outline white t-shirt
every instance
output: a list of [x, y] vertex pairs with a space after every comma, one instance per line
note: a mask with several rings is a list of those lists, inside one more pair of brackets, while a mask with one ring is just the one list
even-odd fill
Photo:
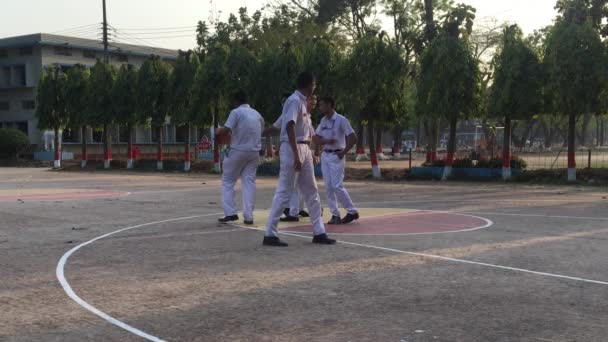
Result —
[[296, 90], [285, 102], [283, 108], [283, 112], [281, 116], [276, 122], [280, 122], [281, 127], [280, 140], [282, 142], [288, 142], [289, 138], [287, 132], [287, 124], [292, 121], [295, 123], [295, 127], [296, 141], [310, 141], [312, 136], [312, 122], [306, 106], [306, 96]]
[[355, 132], [347, 118], [340, 114], [335, 113], [328, 119], [325, 115], [322, 119], [316, 131], [316, 134], [325, 139], [332, 139], [336, 140], [336, 144], [329, 144], [323, 145], [323, 150], [343, 150], [346, 146], [346, 137]]
[[230, 114], [224, 126], [231, 129], [232, 133], [231, 138], [231, 149], [234, 149], [242, 151], [254, 151], [258, 152], [262, 149], [261, 139], [262, 133], [265, 123], [263, 117], [255, 110], [246, 104], [233, 110]]

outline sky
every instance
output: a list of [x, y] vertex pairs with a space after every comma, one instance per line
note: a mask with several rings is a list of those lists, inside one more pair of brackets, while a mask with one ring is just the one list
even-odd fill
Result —
[[[215, 0], [212, 7], [210, 0], [107, 0], [108, 23], [118, 30], [111, 38], [119, 42], [156, 46], [175, 49], [188, 49], [194, 47], [195, 41], [193, 30], [199, 20], [208, 21], [212, 10], [222, 18], [244, 6], [252, 12], [266, 4], [268, 0]], [[8, 0], [0, 14], [0, 38], [44, 32], [78, 36], [99, 39], [101, 35], [102, 9], [101, 0]], [[526, 34], [550, 24], [555, 15], [554, 7], [556, 0], [462, 0], [457, 2], [467, 3], [477, 8], [477, 17], [480, 24], [487, 23], [492, 17], [502, 22], [518, 23]]]

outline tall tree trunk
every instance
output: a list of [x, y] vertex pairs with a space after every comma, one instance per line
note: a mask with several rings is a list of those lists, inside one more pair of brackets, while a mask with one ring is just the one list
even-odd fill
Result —
[[185, 146], [184, 165], [184, 170], [185, 172], [189, 172], [191, 167], [191, 124], [187, 122], [186, 127], [187, 131], [185, 140]]
[[450, 117], [449, 126], [449, 135], [447, 152], [446, 165], [444, 169], [443, 180], [447, 180], [451, 176], [457, 142], [456, 141], [456, 135], [458, 119], [456, 116]]
[[576, 181], [576, 167], [575, 152], [576, 144], [575, 146], [576, 136], [576, 114], [569, 114], [568, 137], [568, 181], [572, 182]]
[[585, 114], [583, 118], [583, 120], [579, 137], [579, 145], [583, 146], [587, 145], [587, 139], [588, 127], [590, 123], [591, 119], [591, 114]]
[[383, 145], [382, 141], [383, 137], [383, 125], [379, 122], [376, 127], [376, 131], [375, 136], [376, 140], [375, 145], [376, 149], [376, 153], [381, 155], [382, 157], [383, 155]]
[[157, 146], [157, 169], [159, 170], [163, 170], [163, 158], [164, 160], [163, 151], [163, 125], [159, 125], [157, 128], [158, 139]]
[[81, 129], [81, 168], [85, 168], [87, 166], [88, 156], [87, 135], [87, 126], [82, 124]]
[[61, 145], [61, 141], [59, 133], [59, 128], [55, 128], [54, 131], [54, 168], [60, 168], [61, 166], [61, 150], [62, 146]]
[[600, 134], [600, 146], [604, 146], [605, 140], [605, 121], [603, 117], [602, 116], [600, 123], [601, 123]]
[[427, 132], [427, 151], [426, 162], [432, 162], [436, 160], [437, 156], [437, 152], [439, 124], [438, 119], [434, 118], [430, 118], [425, 125]]
[[109, 169], [111, 164], [112, 156], [111, 148], [110, 144], [111, 142], [111, 138], [108, 124], [104, 124], [103, 127], [103, 131], [104, 153], [104, 167], [105, 169]]
[[128, 133], [127, 137], [128, 141], [128, 152], [127, 169], [133, 169], [134, 167], [134, 160], [135, 158], [133, 148], [133, 126], [132, 122], [127, 124]]
[[418, 148], [421, 144], [421, 120], [419, 119], [417, 124], [416, 131], [416, 148]]
[[503, 153], [503, 179], [507, 180], [511, 178], [511, 139], [512, 135], [511, 128], [511, 117], [506, 115], [504, 125], [504, 130]]
[[356, 148], [356, 154], [361, 155], [365, 155], [364, 138], [364, 127], [363, 125], [360, 121], [357, 127], [357, 134], [359, 138], [357, 141]]
[[368, 141], [370, 153], [370, 157], [372, 168], [372, 176], [377, 179], [381, 178], [381, 173], [380, 168], [378, 162], [378, 158], [375, 147], [374, 136], [374, 128], [373, 121], [370, 120], [368, 123]]
[[403, 130], [401, 126], [397, 125], [394, 130], [393, 137], [394, 140], [392, 148], [392, 152], [393, 156], [400, 156], [402, 147], [402, 134]]

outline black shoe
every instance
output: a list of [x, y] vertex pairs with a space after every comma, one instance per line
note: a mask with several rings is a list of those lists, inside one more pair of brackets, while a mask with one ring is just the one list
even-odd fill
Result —
[[263, 240], [263, 245], [267, 246], [280, 247], [288, 247], [288, 243], [282, 241], [277, 237], [267, 237], [265, 236]]
[[254, 221], [252, 220], [244, 220], [244, 224], [247, 225], [254, 225]]
[[290, 208], [286, 208], [285, 210], [284, 208], [283, 214], [286, 216], [290, 216]]
[[288, 215], [285, 217], [281, 217], [280, 220], [282, 222], [299, 222], [299, 219], [300, 218]]
[[307, 211], [303, 210], [302, 209], [299, 213], [300, 218], [301, 217], [306, 217], [304, 218], [310, 217], [309, 213]]
[[331, 220], [328, 223], [328, 225], [338, 225], [342, 223], [342, 221], [339, 216], [332, 216]]
[[236, 221], [240, 220], [239, 219], [238, 215], [230, 215], [232, 216], [228, 216], [218, 219], [218, 222], [222, 223], [226, 223]]
[[312, 242], [316, 244], [318, 244], [331, 245], [336, 244], [336, 240], [328, 237], [327, 234], [318, 234], [320, 235], [315, 235]]
[[359, 214], [357, 213], [352, 214], [348, 213], [342, 220], [341, 224], [347, 224], [359, 219]]

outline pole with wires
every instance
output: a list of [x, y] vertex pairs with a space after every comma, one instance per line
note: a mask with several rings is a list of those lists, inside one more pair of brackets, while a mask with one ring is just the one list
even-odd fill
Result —
[[108, 26], [107, 19], [106, 4], [106, 0], [102, 0], [103, 10], [103, 36], [104, 56], [104, 61], [106, 64], [109, 62], [108, 47]]

